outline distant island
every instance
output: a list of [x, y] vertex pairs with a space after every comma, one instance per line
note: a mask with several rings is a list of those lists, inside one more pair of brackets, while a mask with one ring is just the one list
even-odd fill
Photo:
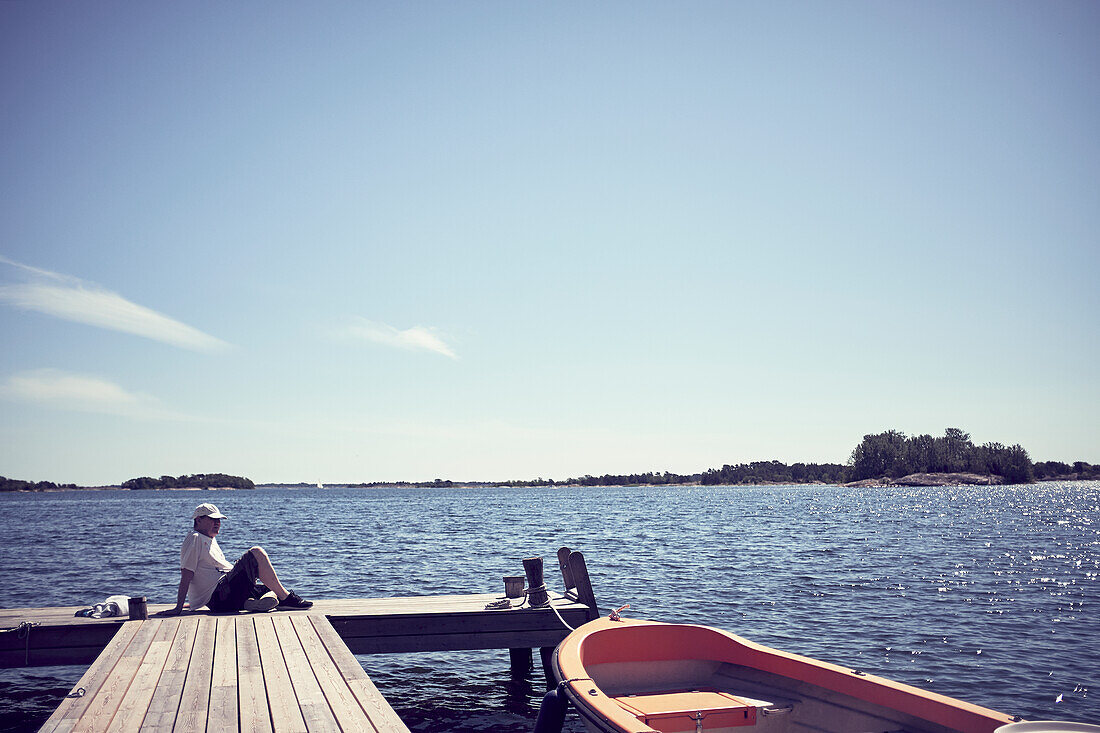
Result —
[[255, 484], [251, 479], [218, 473], [214, 474], [204, 474], [182, 475], [178, 477], [162, 476], [158, 479], [147, 477], [130, 479], [117, 486], [84, 487], [73, 484], [57, 484], [47, 481], [34, 482], [11, 479], [0, 476], [0, 491], [46, 491], [92, 489], [114, 489], [118, 488], [132, 490], [177, 489], [181, 490], [196, 489], [256, 489]]
[[856, 486], [995, 484], [1029, 483], [1034, 481], [1100, 479], [1100, 467], [1081, 461], [1070, 464], [1058, 461], [1032, 462], [1026, 450], [1019, 445], [1007, 446], [999, 443], [973, 444], [968, 433], [957, 428], [947, 428], [943, 437], [924, 435], [908, 437], [896, 430], [866, 435], [853, 450], [847, 464], [797, 462], [790, 465], [776, 460], [741, 463], [694, 474], [648, 473], [620, 475], [585, 476], [556, 481], [552, 479], [516, 480], [501, 482], [458, 482], [438, 479], [428, 482], [380, 482], [346, 485], [356, 488], [400, 487], [444, 488], [454, 486], [570, 486], [829, 484]]
[[[866, 436], [852, 451], [847, 464], [796, 463], [789, 465], [776, 460], [741, 463], [693, 474], [655, 473], [587, 475], [561, 480], [539, 478], [492, 482], [436, 480], [420, 482], [380, 482], [336, 484], [348, 488], [416, 487], [421, 488], [563, 486], [701, 485], [834, 484], [850, 486], [931, 486], [975, 484], [1018, 484], [1039, 481], [1100, 479], [1100, 466], [1077, 460], [1072, 464], [1056, 461], [1033, 462], [1023, 446], [997, 443], [973, 444], [968, 433], [958, 428], [947, 428], [943, 436], [920, 435], [908, 436], [896, 429]], [[119, 488], [132, 490], [197, 489], [254, 489], [258, 486], [249, 478], [216, 473], [181, 476], [144, 477], [129, 479], [118, 486], [94, 487], [16, 480], [0, 476], [0, 491], [48, 491], [102, 488]], [[277, 484], [260, 484], [259, 487], [314, 488], [315, 483]]]
[[158, 479], [143, 477], [128, 480], [122, 484], [120, 488], [135, 490], [170, 489], [255, 489], [255, 484], [251, 479], [217, 473], [215, 474], [196, 474], [176, 477], [162, 476]]

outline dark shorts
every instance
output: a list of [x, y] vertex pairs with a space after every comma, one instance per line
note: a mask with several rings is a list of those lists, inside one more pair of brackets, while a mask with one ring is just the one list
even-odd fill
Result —
[[259, 597], [270, 590], [266, 586], [257, 583], [258, 571], [258, 564], [254, 555], [249, 551], [242, 555], [230, 571], [221, 578], [207, 605], [210, 610], [216, 612], [235, 612], [243, 609], [246, 599]]

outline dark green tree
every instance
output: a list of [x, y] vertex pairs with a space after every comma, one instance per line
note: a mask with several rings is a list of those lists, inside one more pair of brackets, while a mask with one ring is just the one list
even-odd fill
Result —
[[854, 480], [858, 480], [888, 476], [896, 477], [906, 474], [898, 472], [905, 469], [904, 456], [906, 438], [904, 434], [894, 429], [882, 433], [865, 435], [862, 441], [853, 451], [850, 457], [850, 463]]

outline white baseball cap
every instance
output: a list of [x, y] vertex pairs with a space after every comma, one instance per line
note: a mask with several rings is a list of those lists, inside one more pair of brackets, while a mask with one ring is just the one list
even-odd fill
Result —
[[203, 503], [196, 508], [193, 515], [193, 519], [205, 516], [214, 519], [227, 519], [228, 517], [221, 513], [215, 505], [211, 503]]

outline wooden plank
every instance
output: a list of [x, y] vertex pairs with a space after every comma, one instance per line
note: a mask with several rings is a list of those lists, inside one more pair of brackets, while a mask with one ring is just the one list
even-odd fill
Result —
[[307, 729], [303, 715], [297, 703], [288, 669], [270, 616], [256, 616], [254, 621], [266, 692], [270, 710], [273, 730], [279, 733], [305, 733]]
[[[51, 614], [39, 617], [18, 616], [0, 622], [0, 628], [6, 631], [0, 634], [0, 668], [39, 666], [47, 664], [91, 664], [123, 624], [118, 618], [105, 623], [98, 622], [81, 625], [69, 624], [66, 618], [63, 623], [55, 623], [56, 617]], [[19, 629], [23, 622], [33, 625], [28, 628]]]
[[281, 647], [297, 700], [308, 730], [312, 732], [321, 731], [339, 731], [339, 727], [315, 675], [290, 617], [282, 616], [273, 619], [273, 625]]
[[406, 612], [389, 614], [365, 613], [345, 616], [330, 614], [332, 625], [355, 653], [386, 653], [501, 648], [526, 648], [556, 645], [570, 632], [558, 617], [559, 613], [571, 627], [575, 627], [587, 621], [592, 613], [588, 606], [558, 598], [552, 602], [557, 613], [548, 609], [518, 609], [499, 611], [436, 612], [414, 613], [406, 606]]
[[[485, 604], [503, 597], [499, 594], [474, 594], [461, 596], [430, 596], [318, 601], [309, 611], [280, 611], [279, 616], [324, 614], [334, 619], [363, 619], [388, 618], [397, 628], [391, 632], [381, 625], [370, 634], [398, 636], [415, 636], [441, 629], [453, 633], [477, 633], [507, 629], [516, 632], [557, 628], [553, 615], [544, 611], [521, 610], [485, 612]], [[0, 609], [0, 628], [14, 628], [24, 621], [41, 624], [32, 629], [29, 637], [20, 638], [17, 632], [0, 634], [0, 667], [19, 667], [46, 664], [91, 664], [125, 621], [121, 619], [92, 619], [71, 616], [78, 607], [37, 609]], [[439, 649], [476, 648], [500, 648], [541, 645], [549, 642], [544, 639], [500, 639], [489, 635], [480, 645], [447, 643]], [[574, 625], [572, 609], [584, 609], [583, 604], [563, 600], [553, 593], [554, 605]], [[170, 608], [170, 604], [154, 604], [149, 607], [152, 612]], [[391, 643], [383, 650], [390, 651], [423, 650], [401, 648]], [[204, 610], [186, 617], [207, 615]], [[400, 625], [417, 624], [401, 630]]]
[[[67, 629], [76, 633], [82, 633], [88, 630], [97, 630], [105, 633], [109, 636], [114, 634], [129, 619], [125, 617], [111, 617], [100, 619], [95, 619], [80, 617], [70, 617], [61, 613], [69, 609], [49, 608], [41, 609], [25, 609], [13, 614], [4, 614], [0, 619], [0, 628], [17, 628], [23, 622], [36, 624], [40, 627]], [[19, 640], [17, 646], [22, 647], [22, 640]]]
[[192, 731], [205, 730], [209, 704], [216, 629], [216, 618], [208, 616], [198, 617], [195, 639], [183, 684], [183, 688], [173, 729]]
[[354, 653], [388, 653], [555, 646], [570, 632], [558, 617], [558, 613], [574, 628], [588, 620], [592, 610], [582, 604], [559, 599], [552, 601], [554, 609], [522, 609], [450, 613], [329, 616], [331, 623]]
[[166, 662], [156, 686], [146, 714], [140, 729], [143, 733], [171, 731], [174, 726], [183, 692], [186, 675], [198, 630], [198, 617], [188, 616], [179, 619], [179, 626], [171, 644]]
[[589, 621], [600, 617], [600, 614], [583, 554], [577, 550], [570, 553], [568, 564], [575, 583], [579, 599], [583, 604], [589, 608]]
[[[452, 610], [477, 610], [489, 601], [503, 597], [502, 592], [486, 593], [363, 598], [355, 599], [318, 599], [309, 611], [327, 614], [338, 609], [405, 608], [448, 608]], [[0, 629], [16, 626], [22, 621], [37, 622], [50, 625], [69, 625], [79, 627], [101, 625], [117, 627], [126, 621], [126, 617], [113, 617], [98, 619], [73, 616], [80, 606], [65, 607], [0, 608]], [[150, 603], [148, 607], [150, 614], [172, 608], [174, 603]], [[209, 611], [201, 610], [184, 616], [208, 615]], [[280, 610], [279, 615], [299, 612]]]
[[86, 667], [92, 664], [104, 650], [110, 639], [106, 637], [101, 644], [95, 644], [87, 646], [72, 646], [55, 648], [39, 649], [30, 648], [29, 653], [21, 647], [17, 650], [0, 651], [0, 669], [45, 666], [68, 665], [76, 665]]
[[[328, 617], [342, 635], [380, 637], [414, 635], [463, 635], [473, 637], [483, 635], [490, 638], [496, 635], [509, 634], [515, 635], [566, 632], [570, 631], [551, 610], [541, 612], [516, 612], [500, 611], [497, 618], [474, 618], [455, 616], [430, 617], [420, 615], [376, 617]], [[567, 621], [584, 621], [588, 615], [587, 609], [579, 608], [558, 613]]]
[[99, 619], [75, 616], [76, 613], [86, 607], [76, 606], [66, 606], [62, 607], [14, 608], [0, 608], [0, 627], [6, 628], [16, 626], [22, 621], [37, 622], [50, 625], [63, 624], [79, 626], [92, 625], [109, 625], [117, 627], [129, 618], [123, 617], [110, 617]]
[[249, 615], [240, 619], [237, 624], [237, 658], [239, 697], [239, 718], [240, 730], [257, 733], [271, 733], [272, 726], [254, 621]]
[[180, 625], [179, 617], [155, 621], [158, 627], [144, 658], [129, 689], [120, 704], [112, 725], [115, 730], [137, 730], [141, 725], [149, 708], [158, 682], [163, 671]]
[[[428, 596], [334, 600], [318, 600], [309, 612], [328, 616], [385, 614], [458, 613], [485, 612], [484, 608], [487, 603], [505, 598], [502, 592], [466, 595]], [[551, 593], [551, 598], [561, 600], [563, 596], [557, 593]]]
[[130, 687], [160, 625], [159, 621], [135, 621], [128, 624], [138, 626], [133, 638], [121, 655], [108, 676], [72, 730], [79, 733], [108, 730], [121, 703]]
[[207, 726], [208, 731], [238, 730], [238, 676], [236, 630], [239, 618], [231, 615], [217, 618]]
[[[280, 611], [278, 615], [295, 614], [351, 615], [381, 613], [416, 613], [481, 611], [486, 603], [503, 598], [503, 594], [499, 592], [459, 595], [417, 596], [374, 598], [317, 600], [312, 608], [307, 611]], [[126, 621], [125, 617], [94, 619], [72, 616], [81, 607], [50, 607], [40, 608], [0, 609], [0, 628], [14, 628], [24, 621], [38, 623], [45, 627], [70, 627], [78, 633], [97, 628], [112, 634]], [[150, 614], [172, 608], [172, 604], [149, 604]], [[186, 616], [200, 616], [209, 614], [204, 609]], [[551, 593], [551, 597], [561, 599], [561, 594]]]
[[354, 654], [372, 654], [458, 651], [493, 649], [530, 648], [557, 645], [564, 639], [568, 632], [559, 633], [527, 634], [511, 634], [492, 636], [443, 635], [435, 636], [356, 637], [348, 636], [344, 639], [345, 643]]
[[341, 730], [370, 732], [376, 730], [352, 693], [346, 681], [338, 669], [308, 616], [299, 616], [290, 618], [325, 699]]
[[114, 636], [98, 659], [84, 674], [73, 689], [73, 695], [80, 689], [85, 689], [85, 694], [80, 697], [67, 697], [40, 729], [43, 733], [51, 733], [71, 730], [108, 677], [111, 671], [120, 658], [139, 628], [139, 624], [131, 624], [125, 626]]
[[[64, 664], [91, 665], [127, 619], [123, 617], [96, 619], [73, 616], [82, 607], [54, 607], [56, 608], [0, 609], [0, 629], [13, 631], [0, 634], [0, 668], [6, 668]], [[32, 625], [29, 635], [21, 632], [18, 627], [25, 622]]]
[[309, 619], [341, 675], [347, 682], [351, 691], [365, 712], [378, 733], [410, 733], [408, 729], [378, 690], [367, 674], [332, 626], [323, 616], [314, 616]]
[[571, 571], [569, 567], [569, 557], [572, 551], [568, 546], [562, 546], [557, 553], [557, 557], [560, 569], [563, 577], [563, 581], [566, 591], [575, 587], [575, 582]]
[[[377, 635], [417, 633], [485, 633], [558, 630], [564, 628], [554, 611], [545, 609], [520, 609], [455, 613], [424, 613], [410, 612], [395, 614], [327, 614], [331, 621], [345, 623], [356, 623], [369, 628]], [[554, 609], [564, 617], [583, 618], [587, 616], [588, 608], [580, 604], [564, 604], [553, 602]]]

